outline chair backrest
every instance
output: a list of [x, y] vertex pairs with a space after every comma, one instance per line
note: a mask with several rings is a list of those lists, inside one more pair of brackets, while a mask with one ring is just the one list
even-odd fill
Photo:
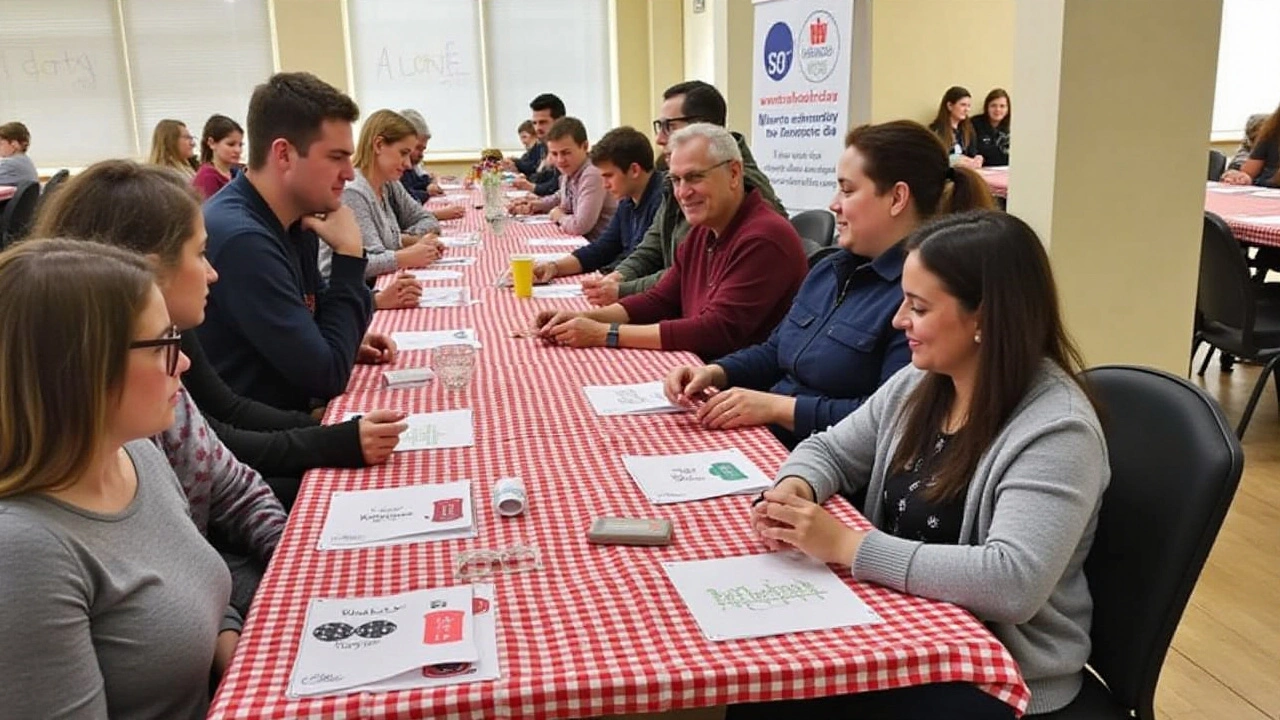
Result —
[[1100, 408], [1110, 461], [1111, 480], [1102, 502], [1095, 540], [1084, 567], [1094, 602], [1091, 665], [1108, 685], [1114, 698], [1141, 718], [1151, 717], [1155, 688], [1167, 649], [1238, 485], [1243, 466], [1243, 450], [1214, 399], [1188, 381], [1162, 371], [1141, 367], [1106, 366], [1090, 369], [1083, 375]]
[[45, 184], [42, 190], [34, 213], [38, 216], [41, 208], [69, 177], [69, 170], [64, 168], [55, 173]]
[[35, 213], [35, 208], [39, 198], [40, 188], [38, 181], [30, 181], [17, 184], [15, 195], [5, 203], [0, 219], [0, 249], [5, 248], [24, 237]]
[[1196, 308], [1203, 327], [1216, 326], [1245, 331], [1245, 343], [1250, 343], [1256, 308], [1255, 296], [1244, 251], [1224, 221], [1218, 215], [1205, 211], [1204, 216]]
[[1227, 164], [1227, 159], [1225, 155], [1219, 151], [1210, 149], [1209, 154], [1207, 179], [1210, 181], [1218, 181], [1226, 170]]
[[835, 222], [834, 217], [830, 211], [822, 209], [803, 211], [789, 219], [791, 223], [801, 238], [811, 240], [820, 247], [827, 247], [834, 244], [835, 236]]

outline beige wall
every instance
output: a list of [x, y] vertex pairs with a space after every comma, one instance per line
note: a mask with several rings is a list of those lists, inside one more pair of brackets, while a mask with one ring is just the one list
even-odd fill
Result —
[[342, 0], [274, 0], [275, 27], [282, 71], [305, 71], [313, 73], [338, 88], [348, 92], [346, 39], [342, 18]]
[[992, 87], [1003, 87], [1009, 91], [1016, 107], [1019, 96], [1013, 86], [1014, 0], [861, 0], [869, 4], [871, 19], [871, 121], [880, 122], [902, 118], [931, 121], [944, 91], [952, 85], [963, 85], [974, 95], [975, 109]]
[[684, 79], [705, 81], [713, 84], [725, 95], [727, 107], [727, 124], [729, 128], [750, 135], [752, 96], [752, 74], [755, 64], [752, 60], [754, 17], [752, 3], [747, 0], [705, 0], [705, 11], [694, 13], [695, 0], [683, 0]]

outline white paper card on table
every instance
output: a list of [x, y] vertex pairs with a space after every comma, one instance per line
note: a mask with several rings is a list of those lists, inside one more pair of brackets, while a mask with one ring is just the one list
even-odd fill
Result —
[[686, 409], [668, 402], [664, 392], [662, 380], [647, 383], [624, 385], [587, 386], [583, 388], [588, 400], [597, 414], [603, 416], [637, 415], [684, 412]]
[[429, 350], [439, 346], [455, 344], [469, 344], [478, 348], [482, 346], [476, 338], [475, 330], [467, 327], [466, 329], [431, 331], [405, 331], [392, 333], [392, 338], [396, 343], [398, 350], [403, 351]]
[[542, 263], [553, 262], [566, 256], [566, 253], [556, 252], [554, 253], [532, 253], [535, 264]]
[[567, 237], [539, 238], [534, 238], [527, 241], [527, 244], [533, 247], [555, 247], [559, 246], [568, 247], [579, 247], [587, 245], [588, 241], [583, 236], [569, 236]]
[[359, 687], [429, 665], [478, 662], [479, 656], [475, 635], [473, 608], [474, 598], [472, 585], [460, 585], [389, 596], [345, 599], [315, 598], [309, 602], [302, 636], [287, 688], [287, 695], [293, 697], [346, 694]]
[[477, 257], [464, 256], [453, 257], [441, 258], [432, 263], [432, 267], [462, 267], [475, 265]]
[[1280, 215], [1272, 215], [1268, 216], [1237, 216], [1233, 218], [1235, 221], [1246, 224], [1280, 225]]
[[581, 298], [585, 297], [583, 290], [580, 284], [562, 284], [535, 286], [532, 290], [532, 297], [539, 299], [562, 299]]
[[417, 307], [424, 308], [462, 307], [471, 304], [468, 287], [450, 286], [429, 286], [423, 288]]
[[[462, 202], [470, 199], [470, 194], [459, 192], [457, 193], [449, 193], [431, 198], [433, 200], [441, 200], [457, 202]], [[460, 185], [459, 187], [451, 189], [461, 189]], [[442, 189], [449, 189], [451, 188], [446, 188], [442, 186]]]
[[825, 565], [798, 552], [780, 552], [683, 562], [662, 562], [664, 569], [705, 636], [712, 641], [764, 637], [782, 634], [881, 623], [882, 619], [860, 599], [857, 594]]
[[421, 281], [430, 281], [457, 280], [462, 279], [463, 275], [460, 271], [447, 269], [443, 270], [431, 269], [414, 269], [405, 271]]
[[[393, 452], [469, 447], [474, 446], [473, 411], [469, 409], [410, 414], [403, 420], [409, 427], [401, 434], [400, 439]], [[349, 412], [343, 415], [343, 422], [362, 415], [357, 412]]]
[[404, 389], [424, 386], [435, 378], [435, 373], [429, 368], [404, 368], [393, 370], [383, 371], [384, 384], [389, 389]]
[[515, 216], [513, 219], [523, 224], [530, 225], [541, 225], [554, 224], [554, 221], [547, 216], [543, 215], [529, 215], [525, 216]]
[[422, 688], [429, 688], [500, 679], [501, 671], [497, 644], [496, 609], [493, 584], [473, 584], [474, 599], [473, 604], [474, 636], [479, 658], [475, 663], [454, 663], [424, 666], [391, 678], [354, 689], [363, 692], [384, 692]]
[[475, 247], [479, 245], [480, 241], [478, 235], [457, 235], [453, 236], [447, 235], [441, 235], [438, 240], [447, 248], [456, 248]]
[[504, 192], [505, 198], [514, 199], [525, 198], [533, 195], [530, 192], [521, 190], [509, 190]]
[[1280, 189], [1262, 189], [1260, 190], [1255, 190], [1252, 194], [1253, 197], [1273, 199], [1280, 198]]
[[642, 456], [624, 455], [622, 459], [626, 468], [651, 503], [662, 504], [691, 501], [738, 494], [754, 494], [772, 486], [772, 481], [737, 448], [676, 455]]
[[1207, 186], [1207, 191], [1222, 194], [1241, 194], [1254, 192], [1257, 188], [1253, 186], [1244, 186], [1218, 183], [1214, 182], [1209, 182]]
[[358, 491], [337, 491], [332, 494], [328, 511], [317, 546], [319, 550], [347, 549], [379, 546], [390, 540], [424, 541], [456, 537], [460, 531], [473, 531], [474, 523], [470, 480]]

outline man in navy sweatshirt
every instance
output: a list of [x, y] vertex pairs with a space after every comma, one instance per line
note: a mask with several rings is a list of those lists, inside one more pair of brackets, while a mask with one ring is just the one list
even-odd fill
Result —
[[[386, 362], [393, 358], [395, 346], [387, 336], [365, 333], [374, 304], [364, 280], [365, 261], [360, 231], [349, 208], [339, 202], [345, 182], [354, 178], [352, 123], [358, 118], [358, 106], [343, 93], [308, 73], [279, 73], [254, 90], [248, 112], [249, 168], [204, 205], [203, 213], [208, 237], [207, 254], [220, 279], [210, 290], [206, 319], [196, 332], [216, 370], [235, 392], [282, 409], [306, 410], [345, 391], [354, 362]], [[317, 265], [320, 240], [334, 249], [333, 264], [328, 286], [324, 286]]]

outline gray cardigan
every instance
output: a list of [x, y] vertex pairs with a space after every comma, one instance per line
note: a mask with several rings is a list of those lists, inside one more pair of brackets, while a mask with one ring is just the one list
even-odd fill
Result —
[[[401, 249], [401, 233], [416, 235], [440, 231], [440, 225], [436, 218], [411, 196], [398, 180], [384, 183], [382, 202], [377, 199], [372, 186], [362, 174], [357, 172], [355, 179], [346, 184], [342, 196], [342, 203], [352, 209], [360, 229], [367, 258], [366, 279], [393, 272], [397, 269], [395, 251]], [[321, 242], [319, 256], [320, 272], [328, 278], [333, 249]]]
[[[1098, 511], [1110, 476], [1107, 451], [1100, 423], [1086, 396], [1067, 374], [1046, 360], [1028, 392], [977, 467], [967, 492], [959, 545], [924, 544], [874, 530], [865, 537], [851, 565], [854, 577], [915, 595], [955, 603], [984, 621], [1015, 658], [1031, 691], [1029, 715], [1057, 710], [1073, 700], [1082, 683], [1081, 671], [1089, 655], [1092, 601], [1082, 567], [1094, 537]], [[883, 522], [883, 487], [900, 435], [897, 428], [905, 399], [926, 373], [910, 366], [897, 373], [854, 413], [832, 427], [801, 442], [778, 472], [778, 479], [794, 475], [808, 481], [821, 503], [837, 492], [851, 493], [869, 484], [864, 515], [878, 528]]]

